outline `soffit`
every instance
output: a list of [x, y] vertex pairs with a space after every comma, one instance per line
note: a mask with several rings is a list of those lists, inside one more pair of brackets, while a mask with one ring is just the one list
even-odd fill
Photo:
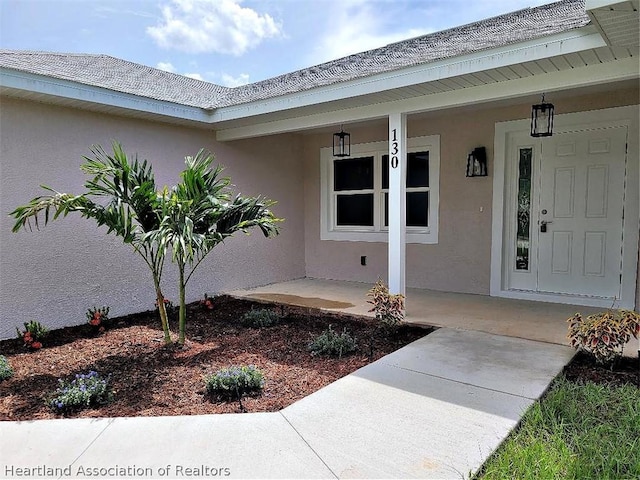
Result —
[[578, 71], [585, 67], [603, 65], [631, 59], [638, 59], [638, 49], [634, 48], [605, 46], [536, 60], [499, 67], [402, 87], [379, 91], [374, 93], [335, 100], [322, 103], [278, 111], [226, 121], [214, 122], [215, 130], [230, 130], [254, 125], [259, 123], [268, 124], [274, 122], [290, 120], [311, 115], [326, 114], [355, 109], [372, 105], [380, 105], [392, 102], [421, 98], [447, 93], [463, 92], [474, 87], [505, 84], [515, 81], [527, 79], [534, 81], [535, 77], [561, 72]]
[[607, 43], [612, 46], [633, 47], [638, 47], [640, 44], [640, 37], [639, 0], [616, 1], [606, 0], [591, 0], [587, 2], [587, 10], [592, 22], [598, 29]]

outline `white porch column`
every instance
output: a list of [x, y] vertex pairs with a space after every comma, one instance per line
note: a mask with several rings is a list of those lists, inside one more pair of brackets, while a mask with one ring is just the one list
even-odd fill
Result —
[[388, 268], [389, 276], [388, 281], [390, 294], [400, 294], [405, 295], [406, 234], [406, 216], [405, 212], [406, 206], [406, 147], [407, 140], [406, 127], [406, 114], [389, 114], [389, 199], [388, 210], [389, 226], [388, 249]]

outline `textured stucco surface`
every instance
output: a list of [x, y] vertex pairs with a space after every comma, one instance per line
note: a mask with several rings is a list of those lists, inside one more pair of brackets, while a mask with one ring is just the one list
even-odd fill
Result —
[[[102, 144], [107, 150], [114, 139], [120, 141], [127, 152], [152, 161], [158, 186], [175, 184], [184, 165], [184, 155], [194, 155], [201, 147], [210, 150], [226, 168], [225, 173], [244, 195], [263, 194], [279, 202], [274, 208], [277, 215], [286, 219], [279, 237], [266, 240], [258, 230], [247, 236], [240, 234], [216, 249], [200, 267], [188, 285], [188, 301], [195, 301], [204, 294], [302, 277], [304, 273], [303, 211], [298, 207], [303, 203], [302, 166], [299, 162], [299, 142], [297, 136], [279, 136], [220, 144], [215, 142], [213, 132], [141, 121], [10, 99], [2, 98], [0, 115], [0, 339], [15, 335], [15, 327], [34, 318], [53, 328], [84, 323], [86, 309], [96, 305], [109, 305], [113, 316], [153, 309], [155, 298], [151, 275], [142, 259], [120, 241], [89, 221], [73, 215], [50, 224], [39, 231], [11, 233], [12, 220], [7, 213], [42, 192], [38, 186], [46, 183], [59, 191], [80, 192], [85, 178], [79, 167], [92, 144]], [[177, 298], [177, 274], [169, 264], [164, 277], [164, 294], [175, 302]]]
[[[387, 275], [387, 243], [320, 241], [320, 149], [330, 143], [330, 132], [273, 136], [218, 144], [212, 131], [167, 125], [12, 99], [2, 98], [0, 109], [0, 339], [15, 335], [15, 327], [33, 318], [53, 327], [83, 323], [87, 307], [109, 305], [114, 316], [152, 309], [155, 298], [150, 274], [142, 260], [116, 238], [106, 235], [106, 230], [74, 215], [53, 223], [40, 231], [11, 233], [12, 220], [7, 213], [41, 193], [37, 185], [47, 184], [60, 191], [79, 192], [85, 179], [79, 167], [91, 144], [109, 145], [113, 139], [120, 141], [128, 152], [152, 160], [158, 185], [174, 185], [183, 166], [183, 157], [205, 147], [213, 152], [241, 193], [262, 194], [278, 201], [274, 212], [285, 219], [280, 237], [265, 240], [259, 232], [237, 236], [213, 252], [193, 278], [188, 289], [188, 301], [195, 301], [204, 295], [305, 277], [370, 282]], [[439, 244], [433, 245], [407, 245], [407, 286], [452, 292], [489, 294], [490, 274], [491, 222], [494, 126], [496, 122], [529, 117], [529, 102], [497, 108], [486, 107], [408, 117], [408, 136], [440, 135], [441, 147]], [[554, 100], [557, 111], [565, 113], [637, 104], [638, 88], [578, 96], [563, 95]], [[463, 175], [468, 152], [481, 144], [488, 148], [489, 177], [468, 179]], [[387, 128], [383, 121], [350, 128], [353, 143], [379, 141], [387, 138]], [[167, 297], [177, 299], [176, 274], [169, 264], [162, 284]], [[360, 255], [367, 255], [367, 266], [360, 266]]]
[[[491, 228], [492, 221], [493, 147], [496, 122], [528, 118], [530, 114], [530, 102], [498, 108], [482, 107], [457, 113], [440, 112], [418, 117], [408, 116], [408, 137], [440, 135], [441, 148], [440, 163], [440, 208], [439, 241], [436, 245], [407, 244], [407, 286], [435, 290], [489, 295], [490, 286]], [[326, 147], [326, 135], [309, 135], [305, 141], [305, 201], [306, 276], [313, 278], [373, 282], [379, 277], [387, 278], [387, 243], [321, 241], [320, 236], [320, 148]], [[638, 104], [638, 89], [623, 89], [578, 96], [563, 95], [553, 101], [557, 112], [567, 113]], [[489, 177], [465, 178], [466, 159], [469, 152], [478, 145], [487, 147]], [[352, 144], [386, 140], [388, 134], [386, 124], [372, 128], [350, 128]], [[360, 266], [361, 255], [367, 255], [367, 266]]]

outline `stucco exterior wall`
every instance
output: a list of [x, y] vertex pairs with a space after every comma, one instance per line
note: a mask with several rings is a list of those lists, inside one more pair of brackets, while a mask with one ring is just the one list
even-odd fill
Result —
[[[298, 136], [279, 136], [220, 144], [215, 141], [213, 132], [100, 114], [7, 98], [2, 98], [0, 110], [0, 338], [15, 336], [15, 327], [28, 320], [37, 320], [52, 328], [84, 323], [87, 308], [109, 304], [113, 316], [153, 309], [155, 298], [151, 275], [142, 259], [115, 237], [106, 234], [106, 228], [97, 228], [92, 222], [74, 215], [54, 222], [39, 231], [11, 233], [13, 222], [7, 213], [40, 193], [39, 184], [47, 184], [59, 191], [80, 192], [86, 178], [79, 169], [83, 155], [88, 155], [91, 144], [100, 144], [108, 150], [113, 139], [122, 143], [126, 152], [152, 161], [158, 186], [176, 184], [186, 155], [193, 155], [201, 148], [209, 149], [226, 168], [225, 173], [244, 195], [262, 194], [278, 201], [273, 211], [284, 219], [281, 236], [266, 240], [258, 230], [249, 236], [239, 235], [229, 240], [210, 254], [188, 285], [188, 301], [195, 301], [206, 293], [283, 281], [304, 276], [304, 239], [302, 169]], [[171, 264], [163, 276], [165, 296], [177, 301], [177, 274]]]
[[[490, 288], [490, 274], [492, 206], [492, 164], [495, 127], [496, 122], [529, 118], [531, 105], [524, 103], [497, 108], [483, 106], [454, 113], [444, 111], [419, 117], [408, 116], [408, 137], [440, 135], [441, 148], [440, 171], [440, 205], [439, 242], [435, 245], [407, 244], [406, 274], [408, 287], [488, 295]], [[370, 282], [387, 277], [387, 243], [320, 241], [320, 148], [330, 146], [331, 137], [327, 133], [320, 135], [309, 135], [305, 142], [305, 217], [306, 273], [308, 277]], [[638, 104], [639, 89], [627, 89], [595, 94], [554, 98], [556, 112], [566, 113]], [[469, 152], [479, 146], [487, 147], [489, 177], [465, 178], [466, 159]], [[349, 128], [352, 144], [386, 140], [388, 135], [386, 125], [367, 128]], [[367, 255], [367, 266], [360, 266], [361, 255]]]

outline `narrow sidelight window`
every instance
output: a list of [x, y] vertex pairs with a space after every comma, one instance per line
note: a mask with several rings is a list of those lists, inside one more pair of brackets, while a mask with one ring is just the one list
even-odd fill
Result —
[[532, 179], [532, 163], [533, 149], [529, 147], [519, 149], [519, 161], [518, 174], [517, 215], [516, 257], [516, 270], [527, 271], [530, 269], [531, 226], [531, 201]]

